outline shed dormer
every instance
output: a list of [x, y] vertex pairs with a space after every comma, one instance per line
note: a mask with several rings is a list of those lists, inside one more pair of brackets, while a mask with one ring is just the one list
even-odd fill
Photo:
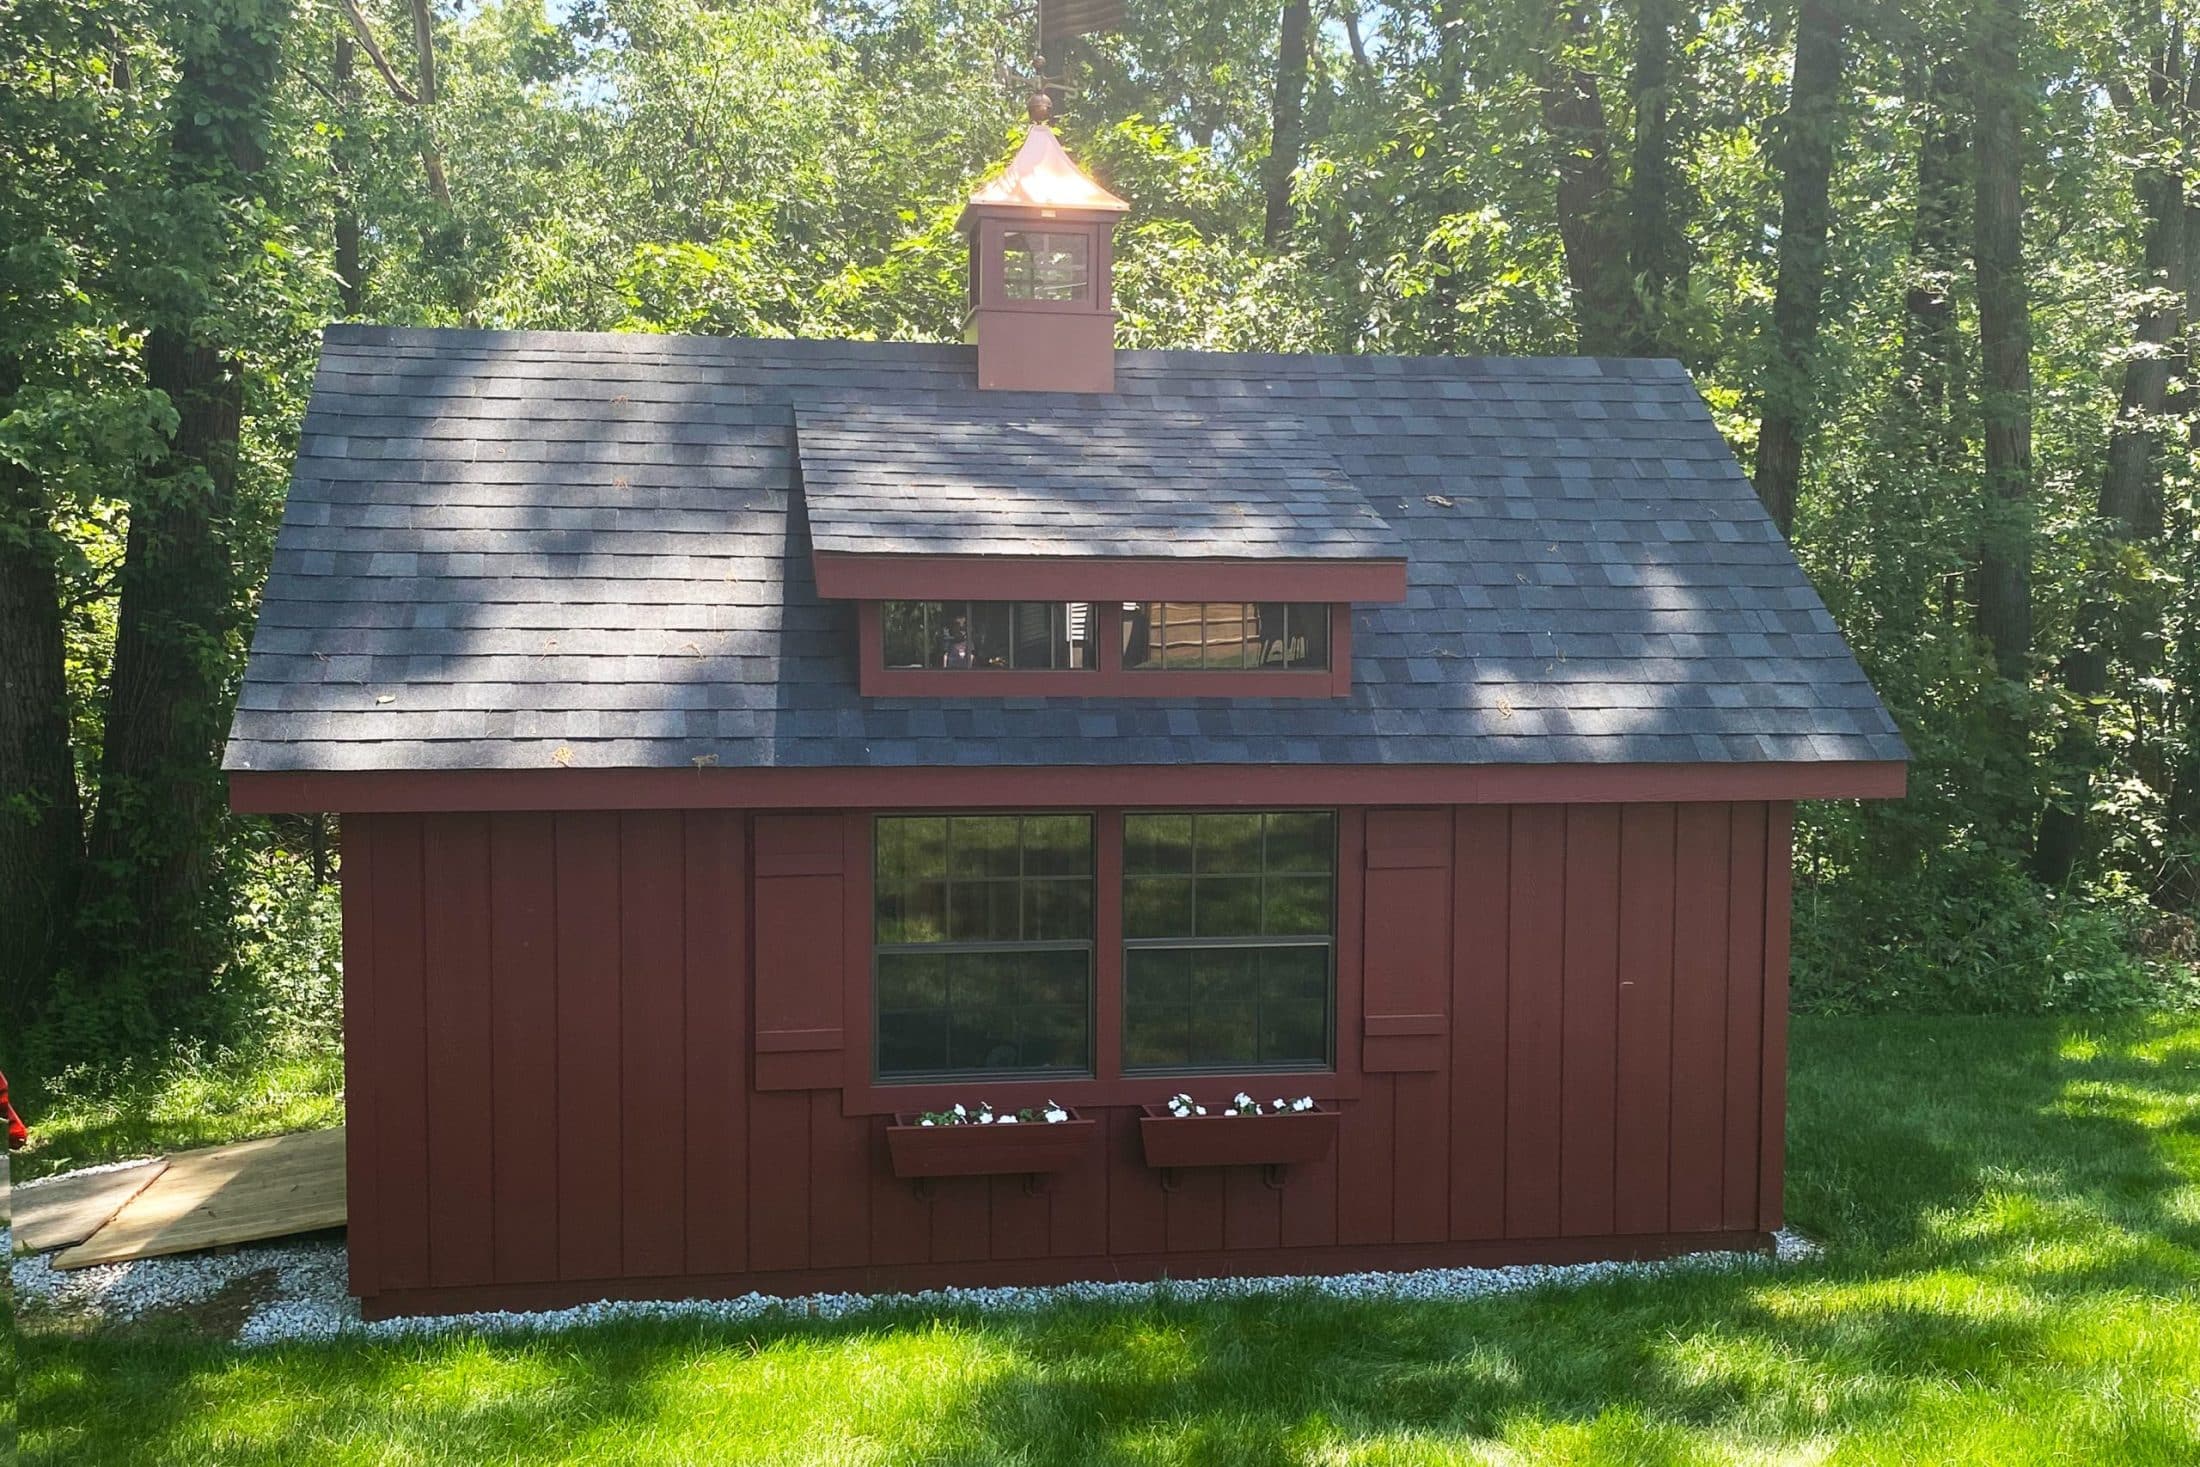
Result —
[[973, 194], [958, 222], [969, 244], [969, 339], [977, 348], [979, 387], [1032, 391], [1113, 392], [1112, 230], [1128, 205], [1085, 175], [1069, 158], [1046, 122], [1048, 107], [1043, 92], [1031, 99], [1031, 129], [1009, 169]]

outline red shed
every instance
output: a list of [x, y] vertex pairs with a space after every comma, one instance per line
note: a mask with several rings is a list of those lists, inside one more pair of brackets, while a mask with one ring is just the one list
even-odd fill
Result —
[[[1906, 756], [1896, 731], [1676, 363], [1115, 351], [1109, 279], [1117, 200], [1082, 177], [1038, 124], [1013, 168], [972, 202], [969, 346], [330, 328], [226, 760], [237, 809], [342, 815], [352, 1286], [372, 1315], [594, 1299], [1627, 1257], [1759, 1243], [1780, 1223], [1790, 838], [1794, 801], [1899, 795]], [[924, 1125], [959, 1104], [1016, 1125]], [[1268, 1114], [1222, 1116], [1240, 1092]]]

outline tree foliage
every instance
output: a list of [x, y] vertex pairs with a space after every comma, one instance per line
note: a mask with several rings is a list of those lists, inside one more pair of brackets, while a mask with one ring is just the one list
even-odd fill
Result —
[[[1058, 59], [1071, 149], [1133, 202], [1116, 269], [1125, 345], [1353, 352], [1666, 354], [1686, 361], [1918, 755], [1908, 801], [1804, 812], [1797, 992], [1829, 1006], [2070, 1007], [2158, 1000], [2200, 905], [2200, 406], [2191, 362], [2200, 286], [2200, 42], [2182, 2], [1795, 0], [1763, 7], [1510, 0], [1363, 7], [1347, 0], [1132, 0], [1127, 32], [1083, 38]], [[0, 998], [59, 1054], [217, 1028], [238, 1011], [240, 896], [276, 849], [322, 850], [318, 825], [252, 826], [220, 815], [215, 759], [312, 369], [315, 330], [328, 319], [503, 328], [953, 340], [961, 311], [960, 200], [1013, 146], [1030, 16], [1005, 0], [174, 0], [0, 0], [0, 884]]]

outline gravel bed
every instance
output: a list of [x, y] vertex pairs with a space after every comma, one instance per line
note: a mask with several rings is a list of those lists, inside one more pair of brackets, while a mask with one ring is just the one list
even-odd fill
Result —
[[1160, 1298], [1187, 1300], [1234, 1298], [1304, 1291], [1345, 1299], [1450, 1300], [1672, 1272], [1760, 1268], [1817, 1257], [1819, 1246], [1792, 1232], [1777, 1234], [1775, 1261], [1756, 1253], [1705, 1253], [1658, 1261], [1429, 1269], [1410, 1272], [1166, 1281], [1158, 1283], [1076, 1283], [1047, 1287], [951, 1288], [903, 1294], [820, 1293], [791, 1299], [752, 1294], [728, 1300], [606, 1301], [542, 1312], [495, 1311], [368, 1323], [345, 1292], [346, 1254], [341, 1240], [246, 1245], [231, 1253], [154, 1259], [65, 1272], [53, 1269], [48, 1255], [15, 1262], [13, 1280], [18, 1306], [116, 1323], [204, 1304], [233, 1289], [252, 1297], [234, 1339], [246, 1347], [339, 1336], [383, 1338], [474, 1332], [549, 1332], [614, 1320], [693, 1319], [733, 1322], [774, 1316], [837, 1319], [874, 1310], [907, 1308], [1029, 1311], [1069, 1302], [1135, 1304]]

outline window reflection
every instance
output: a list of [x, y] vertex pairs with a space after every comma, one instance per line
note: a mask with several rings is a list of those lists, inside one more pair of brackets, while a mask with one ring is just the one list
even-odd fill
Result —
[[1127, 670], [1242, 670], [1257, 669], [1322, 670], [1329, 666], [1329, 606], [1325, 603], [1147, 602], [1124, 604], [1123, 663]]
[[881, 603], [884, 661], [888, 669], [1001, 670], [1056, 670], [1093, 668], [1094, 607], [1088, 603], [976, 601], [890, 601]]
[[1309, 1069], [1329, 1064], [1334, 965], [1335, 821], [1331, 812], [1154, 812], [1125, 816], [1122, 917], [1124, 960], [1123, 1066], [1127, 1072], [1214, 1069]]
[[881, 1079], [974, 1073], [1084, 1073], [1090, 1070], [1092, 941], [1094, 917], [1092, 817], [1084, 814], [882, 816], [875, 826], [875, 1067]]

